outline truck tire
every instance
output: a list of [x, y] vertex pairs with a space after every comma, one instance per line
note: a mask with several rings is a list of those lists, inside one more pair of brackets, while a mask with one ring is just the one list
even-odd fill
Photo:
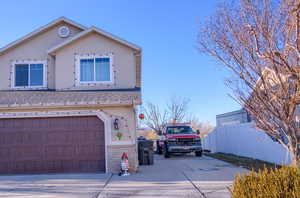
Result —
[[162, 153], [162, 149], [160, 145], [159, 146], [159, 142], [158, 140], [156, 144], [157, 150], [156, 149], [157, 153], [157, 154], [161, 155]]
[[202, 151], [196, 151], [195, 154], [197, 157], [201, 157], [202, 155]]
[[170, 158], [170, 155], [167, 148], [167, 145], [165, 145], [164, 148], [164, 157], [166, 158]]

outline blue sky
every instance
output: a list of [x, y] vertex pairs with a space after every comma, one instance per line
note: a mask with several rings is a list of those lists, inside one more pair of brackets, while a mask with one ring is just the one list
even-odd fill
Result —
[[198, 116], [201, 121], [209, 121], [215, 125], [215, 115], [241, 108], [227, 94], [231, 92], [224, 84], [224, 80], [229, 74], [211, 58], [201, 54], [197, 50], [197, 33], [200, 26], [209, 15], [213, 14], [217, 3], [221, 0], [191, 0], [187, 1], [173, 0], [63, 0], [29, 0], [23, 1], [12, 0], [1, 2], [0, 23], [0, 43], [1, 47], [12, 41], [61, 16], [67, 17], [86, 26], [96, 26], [127, 40], [137, 44], [143, 48], [143, 99], [163, 106], [168, 99], [175, 95], [191, 98], [191, 112]]

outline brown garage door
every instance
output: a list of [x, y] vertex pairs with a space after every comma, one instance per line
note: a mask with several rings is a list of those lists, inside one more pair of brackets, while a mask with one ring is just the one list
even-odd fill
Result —
[[67, 117], [45, 118], [6, 119], [0, 119], [0, 174], [38, 173], [75, 172], [92, 172], [105, 171], [105, 154], [104, 131], [104, 123], [96, 117], [92, 116], [88, 117]]

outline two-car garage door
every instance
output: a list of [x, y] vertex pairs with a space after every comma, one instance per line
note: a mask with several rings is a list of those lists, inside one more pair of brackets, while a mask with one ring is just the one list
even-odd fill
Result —
[[45, 173], [70, 172], [92, 172], [105, 171], [105, 150], [104, 123], [97, 116], [88, 116], [84, 117], [66, 117], [44, 118], [0, 119], [0, 174]]

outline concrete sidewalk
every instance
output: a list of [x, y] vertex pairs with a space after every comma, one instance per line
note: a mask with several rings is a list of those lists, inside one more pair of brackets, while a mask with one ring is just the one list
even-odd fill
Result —
[[212, 158], [206, 157], [205, 156], [200, 158], [190, 155], [186, 156], [173, 156], [169, 159], [165, 159], [161, 156], [155, 156], [155, 166], [141, 166], [139, 173], [126, 177], [121, 177], [114, 175], [108, 185], [102, 191], [98, 198], [117, 198], [121, 197], [140, 198], [155, 198], [159, 197], [168, 198], [203, 198], [225, 198], [230, 197], [228, 189], [232, 183], [235, 174], [248, 171], [246, 170]]
[[0, 198], [66, 198], [95, 198], [102, 189], [111, 176], [110, 174], [47, 174], [43, 175], [28, 175], [6, 176], [0, 176]]

